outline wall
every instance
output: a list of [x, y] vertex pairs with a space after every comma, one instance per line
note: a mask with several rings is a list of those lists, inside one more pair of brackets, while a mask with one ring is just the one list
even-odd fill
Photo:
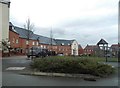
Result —
[[73, 41], [73, 42], [71, 46], [71, 55], [78, 55], [78, 45], [77, 41]]
[[67, 45], [68, 46], [63, 45], [62, 47], [62, 45], [58, 45], [57, 48], [57, 53], [60, 54], [58, 53], [63, 53], [65, 55], [71, 55], [71, 46]]
[[[0, 25], [2, 25], [2, 39], [5, 39], [6, 40], [6, 39], [9, 39], [9, 7], [8, 7], [8, 4], [4, 4], [0, 2], [0, 17], [2, 17], [2, 21], [0, 22]], [[1, 19], [1, 18], [0, 19]]]
[[[19, 34], [16, 33], [10, 30], [9, 33], [9, 39], [11, 47], [12, 48], [19, 48], [20, 47], [19, 42]], [[18, 40], [18, 43], [15, 42]]]

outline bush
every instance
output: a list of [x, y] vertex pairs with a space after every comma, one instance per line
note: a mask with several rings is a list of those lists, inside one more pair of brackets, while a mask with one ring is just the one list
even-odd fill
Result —
[[83, 59], [77, 58], [79, 59], [71, 58], [63, 58], [59, 57], [61, 58], [46, 58], [38, 59], [34, 60], [31, 66], [33, 67], [31, 68], [34, 68], [42, 72], [49, 72], [64, 73], [70, 73], [74, 74], [72, 73], [79, 74], [89, 74], [103, 77], [104, 76], [110, 75], [110, 74], [114, 72], [114, 68], [113, 70], [112, 66], [105, 64], [97, 63], [96, 61], [89, 59]]

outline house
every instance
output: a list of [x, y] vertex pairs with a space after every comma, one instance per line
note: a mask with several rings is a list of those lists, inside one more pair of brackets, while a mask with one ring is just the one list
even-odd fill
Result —
[[58, 39], [54, 39], [58, 48], [57, 49], [57, 53], [63, 53], [65, 55], [76, 55], [74, 56], [78, 55], [78, 44], [76, 40], [68, 40]]
[[9, 37], [10, 45], [13, 50], [13, 51], [25, 54], [27, 52], [28, 46], [30, 49], [30, 47], [38, 45], [38, 40], [33, 37], [32, 38], [33, 34], [34, 33], [30, 32], [31, 35], [29, 40], [28, 42], [27, 35], [27, 30], [23, 28], [18, 27], [14, 26], [10, 21], [9, 26]]
[[84, 48], [84, 54], [87, 55], [91, 56], [92, 54], [92, 56], [97, 54], [97, 51], [99, 51], [99, 46], [95, 45], [90, 45], [86, 44], [88, 45]]
[[16, 52], [17, 52], [21, 53], [26, 54], [28, 48], [35, 46], [42, 47], [40, 48], [48, 49], [50, 51], [55, 51], [57, 55], [58, 54], [61, 53], [65, 55], [78, 55], [78, 44], [76, 40], [69, 40], [59, 39], [55, 39], [39, 35], [35, 34], [31, 31], [30, 30], [30, 35], [31, 35], [29, 39], [29, 40], [28, 42], [27, 35], [28, 30], [27, 30], [23, 28], [18, 27], [14, 26], [10, 21], [9, 25], [10, 25], [9, 29], [9, 33], [10, 39], [9, 37], [10, 43], [10, 45], [12, 49]]
[[80, 44], [78, 46], [78, 55], [81, 56], [84, 54], [84, 50]]
[[112, 44], [110, 48], [111, 52], [113, 57], [118, 57], [119, 49], [120, 45], [118, 44]]

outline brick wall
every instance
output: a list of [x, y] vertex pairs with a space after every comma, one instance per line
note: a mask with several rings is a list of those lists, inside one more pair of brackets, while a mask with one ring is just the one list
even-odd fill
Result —
[[78, 55], [83, 55], [84, 53], [84, 49], [83, 48], [79, 48], [78, 51]]
[[9, 36], [10, 46], [13, 48], [19, 48], [20, 47], [19, 42], [19, 34], [16, 33], [10, 30], [9, 32]]

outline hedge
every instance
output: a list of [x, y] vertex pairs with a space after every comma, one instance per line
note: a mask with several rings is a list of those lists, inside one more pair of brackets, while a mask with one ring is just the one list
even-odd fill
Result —
[[35, 59], [32, 63], [31, 66], [33, 69], [37, 69], [38, 71], [45, 72], [49, 72], [60, 73], [64, 73], [79, 74], [89, 74], [102, 77], [107, 76], [113, 73], [115, 69], [110, 65], [105, 64], [96, 62], [96, 61], [89, 59], [81, 59], [69, 58], [71, 59], [67, 58], [69, 59], [63, 58], [43, 58], [39, 59]]

